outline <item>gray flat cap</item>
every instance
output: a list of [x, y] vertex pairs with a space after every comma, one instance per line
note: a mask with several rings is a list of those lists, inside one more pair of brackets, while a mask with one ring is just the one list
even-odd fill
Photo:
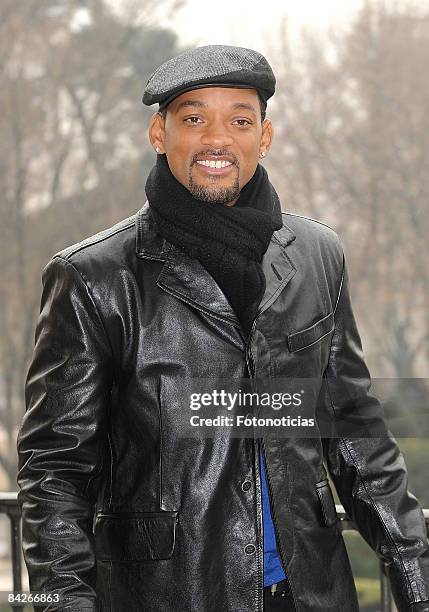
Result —
[[179, 95], [187, 91], [204, 87], [215, 86], [250, 88], [256, 89], [265, 106], [268, 99], [274, 94], [276, 81], [272, 69], [263, 55], [256, 51], [242, 47], [222, 45], [211, 45], [198, 47], [185, 52], [167, 61], [157, 68], [148, 80], [142, 100], [144, 104], [149, 106], [158, 102], [161, 109]]

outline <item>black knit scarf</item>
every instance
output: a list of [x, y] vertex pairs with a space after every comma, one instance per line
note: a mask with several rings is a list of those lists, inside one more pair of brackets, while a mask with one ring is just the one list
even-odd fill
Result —
[[265, 278], [261, 265], [262, 258], [268, 247], [273, 231], [282, 227], [282, 222], [280, 202], [264, 168], [259, 163], [252, 178], [243, 188], [235, 205], [229, 206], [217, 203], [198, 201], [174, 176], [170, 170], [165, 155], [158, 155], [157, 160], [148, 177], [145, 188], [150, 207], [161, 236], [184, 251], [187, 255], [200, 261], [221, 288], [235, 312], [247, 336], [265, 290]]

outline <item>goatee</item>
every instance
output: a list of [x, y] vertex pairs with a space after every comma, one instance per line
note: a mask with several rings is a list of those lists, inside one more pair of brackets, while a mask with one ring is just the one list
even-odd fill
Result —
[[188, 189], [194, 198], [200, 201], [222, 204], [227, 204], [238, 198], [240, 191], [238, 176], [232, 185], [223, 187], [215, 185], [211, 186], [207, 186], [199, 184], [193, 181], [192, 176], [189, 176], [189, 185]]

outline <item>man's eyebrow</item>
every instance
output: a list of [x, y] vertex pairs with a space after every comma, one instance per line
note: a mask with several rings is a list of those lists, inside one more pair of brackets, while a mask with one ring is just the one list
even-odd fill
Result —
[[183, 101], [179, 103], [175, 111], [179, 111], [182, 107], [190, 107], [207, 108], [207, 104], [201, 101], [188, 99]]
[[238, 102], [239, 103], [234, 103], [232, 106], [233, 109], [240, 109], [249, 110], [255, 113], [256, 113], [256, 109], [255, 108], [252, 104], [248, 103]]
[[[188, 107], [207, 108], [208, 104], [199, 100], [188, 99], [180, 102], [176, 108], [176, 112], [180, 110], [180, 109], [184, 107]], [[231, 107], [235, 110], [243, 109], [244, 110], [248, 110], [256, 114], [256, 108], [251, 104], [242, 102], [232, 103]]]

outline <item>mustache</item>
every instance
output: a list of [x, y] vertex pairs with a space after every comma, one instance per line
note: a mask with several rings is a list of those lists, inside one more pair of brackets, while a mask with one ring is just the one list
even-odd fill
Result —
[[225, 149], [208, 149], [194, 154], [191, 160], [191, 165], [195, 164], [197, 160], [205, 157], [203, 156], [211, 156], [213, 157], [218, 156], [222, 156], [230, 158], [234, 165], [235, 165], [239, 168], [240, 167], [238, 158], [232, 152]]

